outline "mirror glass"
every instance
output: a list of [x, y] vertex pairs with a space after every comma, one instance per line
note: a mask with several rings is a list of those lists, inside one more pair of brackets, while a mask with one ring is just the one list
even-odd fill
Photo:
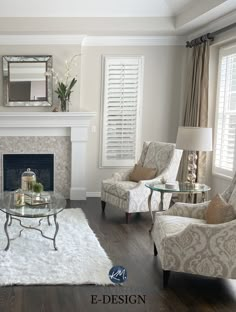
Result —
[[4, 93], [4, 102], [6, 106], [48, 106], [52, 105], [52, 77], [45, 74], [52, 69], [52, 56], [3, 56], [3, 71]]

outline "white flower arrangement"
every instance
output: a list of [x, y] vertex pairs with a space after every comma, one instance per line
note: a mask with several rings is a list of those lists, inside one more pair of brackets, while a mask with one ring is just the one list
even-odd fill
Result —
[[77, 58], [81, 55], [74, 55], [70, 60], [70, 61], [65, 60], [65, 73], [63, 78], [60, 78], [58, 73], [55, 72], [53, 68], [52, 68], [50, 72], [46, 72], [46, 76], [52, 75], [52, 76], [55, 80], [56, 85], [57, 87], [55, 90], [61, 102], [61, 107], [62, 111], [66, 111], [66, 106], [70, 101], [70, 97], [74, 86], [77, 82], [77, 75], [75, 75], [72, 79], [72, 75], [71, 72], [73, 67], [78, 65], [77, 64], [76, 62]]

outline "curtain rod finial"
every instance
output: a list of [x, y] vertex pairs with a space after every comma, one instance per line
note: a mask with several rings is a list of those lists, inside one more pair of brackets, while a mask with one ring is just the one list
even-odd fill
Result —
[[192, 46], [190, 41], [187, 41], [186, 44], [186, 48], [191, 48]]

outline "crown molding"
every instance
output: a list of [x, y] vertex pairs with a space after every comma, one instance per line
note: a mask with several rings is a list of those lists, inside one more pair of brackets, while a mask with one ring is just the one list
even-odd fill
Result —
[[0, 35], [0, 44], [3, 45], [65, 45], [81, 45], [83, 41], [85, 36], [83, 35]]
[[97, 36], [75, 35], [0, 35], [0, 44], [3, 45], [71, 45], [94, 46], [152, 46], [185, 45], [186, 37], [184, 36]]
[[88, 36], [84, 38], [83, 43], [84, 46], [150, 46], [181, 45], [185, 45], [186, 38], [183, 36]]
[[188, 34], [188, 39], [189, 41], [204, 34], [213, 32], [225, 27], [231, 24], [235, 23], [236, 17], [236, 10], [232, 12], [209, 23], [205, 26], [200, 28], [196, 31], [192, 32], [189, 36]]

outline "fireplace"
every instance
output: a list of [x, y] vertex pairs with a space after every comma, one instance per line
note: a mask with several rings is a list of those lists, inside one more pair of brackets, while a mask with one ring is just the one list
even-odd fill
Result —
[[21, 174], [29, 168], [36, 173], [37, 181], [38, 182], [42, 183], [45, 191], [54, 191], [54, 154], [3, 154], [3, 191], [12, 191], [20, 188], [21, 184]]
[[[81, 200], [86, 199], [87, 183], [88, 174], [87, 161], [88, 157], [87, 148], [90, 120], [97, 114], [94, 112], [36, 112], [0, 112], [0, 163], [3, 163], [3, 155], [8, 154], [48, 154], [50, 153], [55, 155], [54, 160], [54, 190], [62, 195], [66, 198], [73, 200]], [[3, 175], [2, 166], [0, 166], [0, 191], [3, 190]]]

